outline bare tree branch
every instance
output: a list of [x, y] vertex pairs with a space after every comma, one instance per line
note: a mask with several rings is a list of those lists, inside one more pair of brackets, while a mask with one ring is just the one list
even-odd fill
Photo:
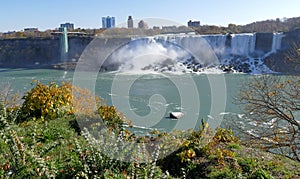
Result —
[[247, 113], [246, 118], [240, 119], [239, 118], [235, 119], [236, 127], [241, 133], [249, 139], [250, 144], [259, 146], [271, 152], [287, 156], [295, 160], [300, 161], [300, 123], [299, 119], [300, 115], [300, 77], [283, 77], [271, 75], [257, 76], [251, 80], [244, 83], [235, 101], [237, 104], [241, 105], [242, 109]]

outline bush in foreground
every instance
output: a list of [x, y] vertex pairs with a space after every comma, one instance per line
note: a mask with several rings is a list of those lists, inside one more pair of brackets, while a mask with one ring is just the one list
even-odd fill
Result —
[[[84, 89], [74, 86], [68, 82], [63, 82], [60, 86], [54, 82], [52, 82], [47, 85], [43, 84], [38, 81], [32, 83], [36, 85], [28, 92], [23, 97], [24, 101], [20, 108], [20, 113], [17, 119], [17, 122], [22, 122], [27, 121], [33, 118], [45, 120], [49, 120], [59, 118], [67, 115], [71, 115], [75, 113], [81, 113], [90, 114], [94, 112], [94, 108], [103, 104], [103, 99], [93, 95], [91, 93], [88, 89]], [[94, 101], [95, 101], [96, 106], [92, 106]]]

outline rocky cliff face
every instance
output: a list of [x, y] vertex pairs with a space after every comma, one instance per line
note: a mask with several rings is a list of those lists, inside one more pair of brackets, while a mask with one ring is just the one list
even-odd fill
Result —
[[256, 51], [257, 53], [261, 53], [265, 54], [271, 51], [273, 40], [273, 33], [256, 33], [255, 52]]
[[291, 46], [292, 45], [296, 43], [296, 44], [300, 45], [300, 28], [298, 28], [293, 31], [288, 32], [284, 33], [284, 38], [282, 40], [282, 46], [281, 44], [282, 50], [286, 50], [290, 48]]
[[4, 39], [0, 40], [0, 62], [1, 66], [17, 66], [32, 65], [40, 63], [46, 64], [50, 64], [56, 62], [59, 58], [60, 55], [59, 50], [59, 40], [60, 39], [56, 38], [30, 39], [28, 38], [26, 39]]
[[284, 37], [282, 38], [281, 49], [276, 53], [271, 55], [264, 59], [264, 62], [268, 67], [274, 71], [286, 74], [299, 74], [300, 72], [300, 57], [295, 50], [298, 50], [300, 47], [300, 28], [290, 32], [284, 33]]
[[[93, 39], [93, 37], [68, 37], [69, 46], [69, 50], [67, 59], [61, 59], [60, 48], [60, 41], [58, 36], [53, 38], [37, 38], [15, 39], [4, 39], [0, 40], [0, 67], [27, 67], [32, 68], [49, 67], [55, 64], [58, 64], [62, 62], [66, 62], [77, 61], [80, 57], [82, 53], [85, 49], [90, 43]], [[128, 42], [128, 38], [119, 38], [113, 40], [99, 39], [93, 43], [99, 43], [95, 46], [108, 47], [112, 45], [120, 44]]]
[[87, 46], [93, 39], [92, 37], [73, 37], [69, 38], [69, 60], [75, 59], [77, 60], [81, 55], [84, 50]]
[[[4, 39], [0, 40], [0, 67], [6, 67], [4, 66], [11, 67], [38, 67], [42, 66], [49, 65], [61, 62], [59, 37], [52, 38], [37, 38], [15, 39]], [[90, 42], [93, 39], [89, 37], [70, 37], [69, 40], [69, 59], [74, 59], [72, 58], [79, 59], [80, 55], [84, 49]]]

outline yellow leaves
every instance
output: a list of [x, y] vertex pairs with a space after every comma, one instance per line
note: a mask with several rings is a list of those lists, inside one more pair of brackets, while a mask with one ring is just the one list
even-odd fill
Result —
[[276, 91], [271, 91], [273, 92], [269, 92], [268, 95], [267, 93], [268, 97], [272, 97], [276, 95]]
[[45, 115], [49, 113], [47, 112], [49, 112], [47, 108], [43, 110], [42, 111], [42, 115]]
[[215, 152], [215, 153], [218, 163], [222, 165], [224, 163], [224, 159], [227, 157], [232, 158], [234, 157], [234, 152], [230, 150], [217, 148]]
[[216, 143], [225, 142], [234, 142], [238, 140], [233, 134], [233, 131], [231, 130], [221, 128], [219, 129], [218, 129], [213, 139]]
[[[123, 119], [119, 116], [121, 116], [114, 106], [100, 106], [98, 110], [98, 113], [104, 122], [107, 126], [112, 128], [114, 129], [118, 129], [122, 128], [123, 123], [127, 122], [125, 120], [121, 120]], [[130, 122], [129, 123], [130, 125]]]
[[188, 158], [192, 158], [196, 156], [196, 154], [194, 150], [193, 149], [189, 149], [188, 151], [187, 149], [187, 156]]
[[[46, 119], [52, 119], [66, 115], [73, 114], [78, 111], [84, 112], [89, 109], [92, 112], [96, 111], [91, 107], [94, 103], [91, 102], [97, 97], [91, 95], [90, 91], [87, 89], [83, 89], [73, 86], [67, 82], [63, 82], [61, 86], [60, 86], [53, 82], [49, 83], [49, 85], [44, 85], [37, 81], [32, 82], [37, 85], [29, 91], [23, 98], [25, 100], [23, 104], [21, 109], [23, 114], [22, 118], [26, 119], [31, 117], [35, 117], [39, 118], [43, 117]], [[74, 99], [72, 92], [79, 94], [78, 98]], [[77, 108], [73, 109], [73, 102]]]
[[188, 140], [184, 142], [183, 145], [184, 147], [188, 147], [190, 144], [190, 140], [189, 142]]
[[[45, 104], [46, 108], [50, 108], [53, 107], [51, 103], [49, 102]], [[44, 102], [43, 101], [43, 103], [44, 103]]]
[[[286, 84], [282, 82], [277, 85], [275, 85], [275, 89], [283, 89], [284, 88]], [[289, 83], [291, 83], [290, 81]]]
[[187, 149], [189, 150], [185, 150], [180, 153], [181, 162], [189, 161], [193, 158], [196, 157], [196, 152], [192, 149]]

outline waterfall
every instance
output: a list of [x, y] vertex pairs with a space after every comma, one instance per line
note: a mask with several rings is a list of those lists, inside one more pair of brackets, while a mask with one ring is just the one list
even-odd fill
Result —
[[283, 33], [273, 33], [272, 41], [272, 45], [270, 51], [268, 53], [264, 54], [263, 58], [264, 58], [272, 54], [273, 53], [277, 53], [275, 52], [281, 48], [281, 42], [283, 35]]
[[[186, 50], [195, 57], [195, 61], [196, 63], [200, 63], [205, 66], [217, 65], [220, 63], [219, 61], [215, 50], [220, 47], [224, 48], [225, 44], [225, 41], [223, 45], [222, 42], [218, 41], [216, 37], [218, 36], [215, 36], [215, 41], [212, 40], [208, 41], [204, 36], [194, 35], [192, 36], [179, 36], [175, 39], [175, 43], [179, 45], [181, 47]], [[214, 44], [210, 44], [210, 42], [214, 42]], [[221, 39], [223, 38], [218, 38]]]
[[[167, 71], [178, 72], [203, 72], [203, 69], [212, 68], [219, 68], [224, 71], [235, 71], [247, 73], [265, 73], [272, 72], [264, 64], [263, 59], [272, 53], [274, 53], [281, 48], [282, 33], [267, 34], [259, 37], [257, 33], [245, 33], [243, 34], [196, 35], [184, 34], [166, 34], [148, 37], [133, 38], [131, 42], [112, 54], [111, 58], [107, 64], [117, 68], [121, 71], [154, 71], [163, 72]], [[268, 53], [261, 54], [261, 50], [258, 48], [259, 46], [266, 47]], [[264, 41], [261, 37], [272, 38], [272, 41], [268, 39]], [[262, 39], [257, 40], [258, 37]], [[272, 37], [268, 35], [273, 35]]]
[[60, 38], [60, 47], [61, 61], [65, 62], [68, 58], [69, 49], [68, 42], [67, 28], [65, 27], [63, 28], [59, 28], [60, 33], [61, 31]]
[[235, 55], [248, 56], [255, 51], [255, 44], [256, 38], [255, 34], [234, 34], [233, 36], [232, 34], [231, 49], [231, 54]]
[[281, 42], [283, 35], [283, 33], [273, 33], [272, 47], [271, 52], [274, 53], [281, 48]]
[[226, 53], [226, 45], [225, 45], [226, 43], [227, 35], [205, 35], [203, 36], [202, 36], [210, 45], [213, 50], [219, 58], [222, 58]]

